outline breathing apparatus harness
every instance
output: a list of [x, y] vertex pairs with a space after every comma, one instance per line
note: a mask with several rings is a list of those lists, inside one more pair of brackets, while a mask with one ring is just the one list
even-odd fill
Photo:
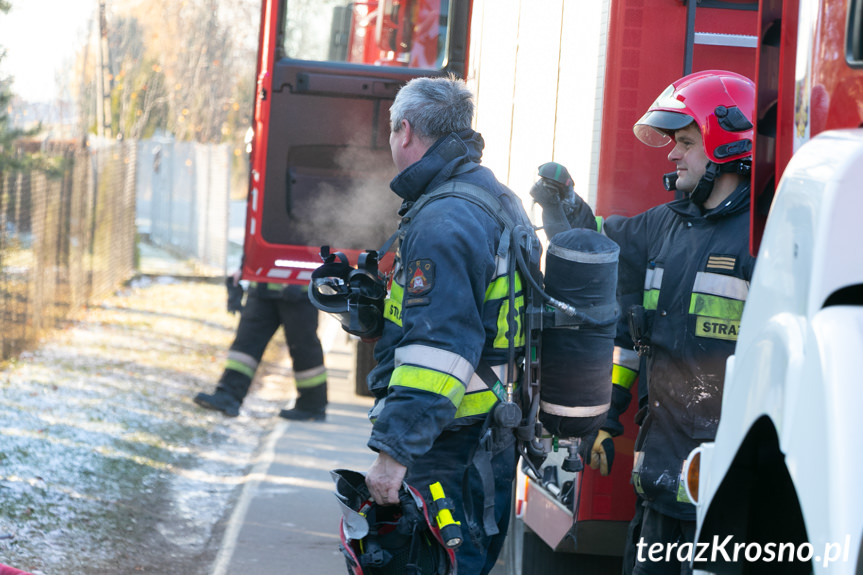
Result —
[[[542, 331], [544, 327], [599, 328], [617, 323], [617, 312], [597, 318], [549, 294], [543, 287], [543, 274], [540, 267], [542, 247], [534, 227], [526, 218], [522, 221], [515, 220], [495, 196], [481, 187], [459, 180], [449, 180], [442, 185], [425, 193], [416, 201], [406, 206], [398, 229], [379, 250], [368, 250], [360, 256], [357, 267], [353, 269], [343, 252], [330, 253], [328, 246], [322, 246], [321, 255], [324, 262], [312, 275], [310, 297], [315, 306], [339, 317], [345, 331], [370, 339], [379, 337], [383, 328], [382, 312], [387, 278], [378, 270], [378, 263], [394, 244], [405, 236], [420, 210], [431, 202], [448, 197], [458, 197], [478, 206], [497, 222], [502, 230], [497, 253], [498, 261], [506, 261], [509, 280], [507, 324], [509, 336], [505, 381], [501, 382], [495, 370], [482, 358], [475, 371], [499, 400], [486, 419], [473, 459], [483, 483], [485, 505], [482, 524], [487, 535], [498, 533], [494, 512], [494, 480], [490, 456], [515, 441], [526, 465], [537, 477], [546, 455], [541, 439], [543, 427], [538, 418], [540, 411], [540, 374]], [[515, 287], [516, 270], [521, 274], [524, 297], [524, 311], [521, 320], [525, 336], [523, 349], [519, 350], [515, 342], [518, 327]], [[569, 176], [564, 167], [550, 163], [540, 170], [541, 181], [548, 186], [561, 186]], [[580, 438], [560, 442], [570, 450], [564, 468], [569, 471], [578, 471], [584, 466], [579, 455]], [[478, 166], [469, 161], [457, 168], [453, 175], [462, 174]]]

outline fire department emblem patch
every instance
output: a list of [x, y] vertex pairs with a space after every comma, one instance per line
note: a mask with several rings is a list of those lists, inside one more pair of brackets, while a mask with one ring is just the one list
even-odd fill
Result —
[[432, 260], [428, 259], [421, 259], [410, 262], [407, 268], [407, 277], [406, 288], [407, 292], [410, 297], [419, 297], [428, 294], [432, 289], [434, 285], [434, 264]]

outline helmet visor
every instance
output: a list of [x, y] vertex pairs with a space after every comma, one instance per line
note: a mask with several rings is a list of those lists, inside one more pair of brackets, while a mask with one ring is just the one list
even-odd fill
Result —
[[636, 137], [643, 143], [652, 147], [662, 147], [668, 144], [674, 131], [684, 128], [694, 121], [689, 115], [662, 110], [649, 110], [633, 125], [633, 131]]

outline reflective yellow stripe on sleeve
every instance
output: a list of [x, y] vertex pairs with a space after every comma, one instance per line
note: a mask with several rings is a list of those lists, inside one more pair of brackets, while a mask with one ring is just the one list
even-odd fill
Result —
[[476, 373], [472, 375], [467, 386], [467, 391], [458, 408], [455, 417], [459, 418], [487, 414], [495, 405], [500, 398], [505, 397], [506, 390], [501, 382], [505, 377], [506, 365], [490, 366], [498, 379], [493, 390], [489, 388], [487, 383]]
[[637, 353], [633, 350], [615, 346], [613, 357], [612, 383], [620, 386], [626, 389], [630, 389], [637, 378], [639, 370], [640, 361]]
[[462, 399], [458, 406], [455, 416], [457, 418], [485, 414], [489, 412], [497, 402], [497, 398], [491, 390], [488, 390], [465, 395]]
[[475, 369], [466, 359], [456, 353], [449, 351], [425, 345], [414, 344], [397, 348], [394, 355], [395, 368], [405, 365], [411, 365], [437, 371], [452, 376], [462, 383], [465, 388]]
[[390, 380], [389, 387], [400, 386], [430, 392], [448, 398], [458, 408], [463, 398], [465, 389], [464, 384], [457, 379], [447, 374], [411, 365], [402, 365], [395, 369]]

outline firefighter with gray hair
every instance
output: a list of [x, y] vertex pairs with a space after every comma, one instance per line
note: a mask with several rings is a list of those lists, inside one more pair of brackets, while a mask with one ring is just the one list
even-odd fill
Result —
[[453, 506], [453, 518], [460, 523], [464, 538], [456, 553], [459, 573], [486, 574], [492, 569], [507, 533], [517, 456], [514, 431], [495, 426], [490, 415], [501, 400], [476, 371], [485, 366], [503, 382], [510, 338], [525, 337], [518, 330], [523, 298], [510, 314], [507, 298], [510, 283], [522, 284], [499, 259], [502, 229], [496, 218], [480, 206], [456, 194], [425, 202], [417, 212], [409, 210], [445, 185], [490, 196], [512, 220], [530, 225], [520, 200], [480, 163], [484, 144], [481, 135], [471, 128], [474, 114], [473, 95], [463, 81], [451, 76], [410, 80], [398, 93], [390, 109], [391, 123], [390, 146], [398, 173], [389, 186], [403, 200], [401, 232], [392, 278], [384, 306], [384, 328], [375, 348], [376, 366], [368, 376], [368, 385], [377, 400], [369, 415], [374, 424], [368, 444], [378, 455], [366, 474], [366, 483], [375, 503], [396, 504], [403, 481], [417, 488], [428, 502], [434, 499], [429, 487], [439, 482]]

